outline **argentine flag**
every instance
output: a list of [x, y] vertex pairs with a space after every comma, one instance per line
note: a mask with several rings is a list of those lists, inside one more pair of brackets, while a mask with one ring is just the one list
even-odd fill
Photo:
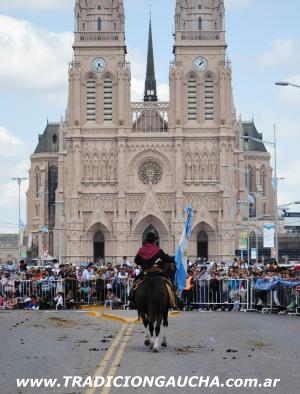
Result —
[[184, 290], [186, 288], [187, 268], [187, 261], [188, 249], [191, 231], [192, 226], [193, 212], [192, 206], [190, 204], [184, 211], [188, 214], [184, 229], [176, 251], [175, 260], [177, 269], [176, 276], [176, 282], [180, 291]]

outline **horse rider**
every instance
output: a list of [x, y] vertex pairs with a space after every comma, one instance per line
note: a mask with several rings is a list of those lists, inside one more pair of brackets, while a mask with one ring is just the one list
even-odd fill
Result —
[[142, 247], [139, 249], [134, 261], [137, 265], [141, 267], [141, 273], [136, 277], [134, 281], [128, 297], [129, 301], [134, 301], [135, 291], [138, 287], [138, 283], [148, 276], [157, 274], [157, 275], [161, 274], [162, 276], [167, 278], [171, 283], [171, 287], [175, 295], [174, 285], [171, 277], [172, 273], [172, 270], [175, 270], [175, 265], [174, 258], [165, 253], [165, 252], [156, 245], [156, 242], [158, 238], [153, 232], [149, 232], [146, 237], [145, 241]]

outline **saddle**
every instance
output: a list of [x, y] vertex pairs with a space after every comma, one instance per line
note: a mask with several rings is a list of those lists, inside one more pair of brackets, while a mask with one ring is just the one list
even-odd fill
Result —
[[[174, 290], [174, 287], [171, 281], [167, 278], [162, 276], [162, 278], [165, 283], [169, 299], [169, 303], [171, 308], [177, 308], [176, 297]], [[159, 273], [157, 270], [150, 270], [154, 267], [151, 267], [151, 269], [146, 271], [146, 275], [143, 276], [135, 282], [131, 290], [132, 293], [135, 293], [140, 286], [150, 277], [160, 275], [162, 271], [161, 269]]]

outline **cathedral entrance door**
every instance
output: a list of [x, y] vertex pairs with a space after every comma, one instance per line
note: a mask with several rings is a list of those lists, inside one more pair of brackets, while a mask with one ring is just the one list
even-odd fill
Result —
[[93, 241], [94, 247], [94, 260], [100, 259], [100, 258], [104, 259], [105, 257], [105, 239], [102, 233], [103, 232], [97, 232], [94, 237]]
[[142, 240], [144, 244], [144, 242], [146, 238], [147, 234], [151, 232], [154, 233], [157, 238], [158, 238], [156, 243], [158, 247], [160, 243], [159, 234], [155, 227], [153, 225], [149, 225], [144, 232], [143, 235], [143, 236]]
[[208, 259], [208, 237], [206, 232], [202, 231], [198, 234], [197, 239], [197, 257], [204, 258]]

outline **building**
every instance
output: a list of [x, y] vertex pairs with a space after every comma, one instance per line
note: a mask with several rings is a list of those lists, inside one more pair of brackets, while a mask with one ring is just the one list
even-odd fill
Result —
[[[274, 218], [274, 195], [271, 183], [272, 173], [269, 154], [262, 143], [244, 137], [262, 139], [253, 122], [244, 122], [236, 117], [231, 84], [232, 74], [231, 64], [227, 58], [224, 26], [225, 12], [223, 0], [176, 0], [174, 47], [169, 70], [170, 102], [160, 102], [157, 94], [151, 20], [149, 27], [148, 55], [144, 96], [144, 101], [131, 102], [130, 93], [131, 75], [130, 64], [126, 61], [125, 18], [122, 0], [77, 0], [75, 6], [76, 29], [74, 39], [74, 57], [69, 68], [69, 96], [65, 118], [58, 124], [48, 124], [31, 159], [30, 180], [28, 195], [28, 224], [32, 237], [33, 258], [44, 249], [54, 256], [62, 256], [67, 262], [78, 263], [103, 257], [117, 259], [124, 255], [133, 256], [148, 231], [154, 231], [159, 237], [160, 246], [173, 255], [184, 225], [184, 207], [191, 203], [195, 212], [191, 238], [190, 257], [208, 257], [231, 260], [238, 246], [239, 235], [252, 217], [257, 225], [260, 216]], [[245, 207], [245, 201], [251, 201], [250, 208]], [[46, 226], [50, 232], [42, 231]]]
[[19, 255], [19, 236], [16, 234], [0, 234], [0, 264], [12, 263], [16, 261], [18, 259]]

